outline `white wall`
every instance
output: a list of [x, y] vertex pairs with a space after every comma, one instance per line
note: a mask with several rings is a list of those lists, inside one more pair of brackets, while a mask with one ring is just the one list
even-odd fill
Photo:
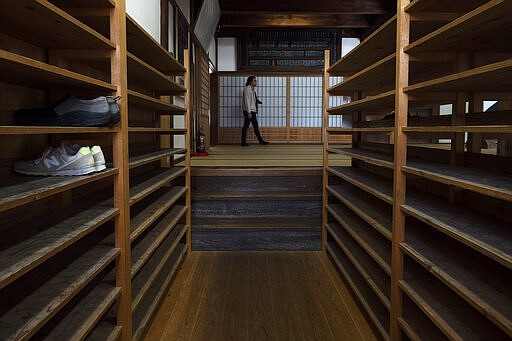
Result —
[[360, 42], [359, 38], [342, 38], [341, 43], [341, 50], [342, 57], [344, 56], [360, 43]]
[[236, 71], [236, 38], [218, 38], [218, 71]]
[[129, 16], [131, 17], [140, 25], [158, 42], [160, 42], [160, 0], [126, 0], [126, 10]]

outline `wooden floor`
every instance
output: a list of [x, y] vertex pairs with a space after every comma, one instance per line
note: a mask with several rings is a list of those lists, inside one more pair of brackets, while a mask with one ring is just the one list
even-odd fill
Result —
[[321, 252], [192, 252], [187, 258], [171, 289], [166, 297], [149, 330], [146, 340], [319, 340], [375, 340], [375, 336], [327, 256]]
[[[220, 145], [208, 148], [209, 156], [205, 157], [192, 157], [192, 166], [205, 167], [285, 167], [307, 166], [322, 167], [323, 153], [323, 145], [279, 145], [275, 144], [265, 145], [254, 144], [247, 147], [242, 147], [238, 145]], [[331, 155], [330, 162], [333, 166], [346, 166], [350, 165], [350, 158], [343, 155]]]

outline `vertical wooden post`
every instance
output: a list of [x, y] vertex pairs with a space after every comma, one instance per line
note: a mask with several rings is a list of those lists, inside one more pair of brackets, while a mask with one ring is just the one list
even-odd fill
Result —
[[285, 90], [286, 96], [286, 141], [290, 141], [291, 129], [291, 80], [291, 76], [287, 75], [289, 76], [286, 76], [286, 92]]
[[111, 40], [117, 45], [111, 56], [111, 81], [117, 87], [115, 96], [122, 96], [119, 102], [121, 118], [119, 131], [114, 134], [113, 147], [113, 157], [114, 165], [119, 171], [114, 180], [114, 204], [119, 210], [119, 214], [115, 220], [115, 239], [116, 247], [120, 249], [120, 254], [116, 263], [116, 285], [121, 288], [121, 294], [118, 301], [117, 322], [122, 328], [122, 340], [127, 341], [132, 339], [131, 300], [131, 260], [130, 237], [129, 176], [128, 153], [128, 104], [127, 81], [127, 58], [126, 27], [126, 7], [125, 0], [116, 0], [116, 6], [111, 11], [110, 18]]
[[402, 294], [399, 286], [399, 282], [403, 277], [403, 255], [400, 249], [400, 244], [404, 238], [404, 233], [405, 217], [401, 208], [405, 201], [406, 176], [402, 171], [402, 166], [406, 165], [407, 143], [407, 138], [401, 128], [407, 125], [408, 105], [408, 96], [403, 90], [408, 84], [409, 56], [403, 51], [409, 42], [409, 16], [405, 11], [405, 7], [409, 4], [410, 0], [397, 0], [396, 61], [396, 80], [394, 143], [394, 178], [393, 199], [392, 252], [391, 277], [391, 303], [390, 326], [390, 339], [397, 341], [401, 340], [401, 332], [398, 322], [398, 318], [403, 314], [402, 299]]
[[329, 116], [327, 111], [329, 102], [329, 96], [327, 92], [329, 85], [329, 75], [327, 71], [330, 66], [330, 50], [324, 50], [324, 67], [322, 87], [323, 92], [322, 105], [323, 120], [322, 127], [323, 155], [322, 185], [322, 249], [325, 253], [327, 239], [326, 226], [328, 219], [327, 212], [328, 196], [327, 192], [328, 178], [328, 174], [327, 170], [328, 164], [328, 148], [329, 139], [327, 130], [329, 123]]
[[186, 69], [184, 77], [184, 85], [187, 90], [184, 100], [184, 103], [186, 111], [184, 119], [185, 123], [185, 128], [187, 131], [185, 137], [185, 145], [187, 149], [185, 161], [185, 166], [187, 170], [185, 177], [186, 195], [186, 205], [187, 209], [186, 218], [187, 234], [186, 232], [187, 252], [189, 255], [191, 251], [191, 153], [195, 152], [191, 148], [191, 126], [190, 117], [191, 91], [190, 87], [191, 83], [190, 74], [190, 70], [189, 51], [187, 48], [184, 52], [184, 65]]

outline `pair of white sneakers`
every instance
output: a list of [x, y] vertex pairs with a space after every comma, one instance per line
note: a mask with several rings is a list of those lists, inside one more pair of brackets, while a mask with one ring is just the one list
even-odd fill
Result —
[[19, 161], [14, 164], [13, 168], [15, 172], [26, 175], [41, 176], [63, 176], [84, 175], [106, 169], [105, 158], [100, 146], [96, 145], [92, 147], [83, 147], [77, 144], [67, 146], [63, 144], [57, 148], [49, 147], [44, 151], [42, 157], [34, 160], [26, 161]]

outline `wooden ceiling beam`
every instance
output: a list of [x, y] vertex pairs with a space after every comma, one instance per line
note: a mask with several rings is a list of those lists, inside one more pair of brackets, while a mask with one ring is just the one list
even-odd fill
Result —
[[227, 27], [324, 27], [347, 28], [365, 28], [371, 26], [366, 16], [362, 15], [344, 14], [305, 14], [259, 13], [254, 12], [245, 14], [222, 14], [219, 23], [222, 28]]
[[266, 11], [273, 12], [288, 12], [291, 8], [295, 12], [313, 12], [336, 13], [369, 14], [382, 14], [387, 13], [389, 9], [385, 5], [386, 1], [378, 0], [318, 0], [314, 1], [308, 0], [281, 1], [271, 0], [246, 1], [234, 0], [219, 0], [220, 6], [223, 13], [228, 12], [262, 12]]

